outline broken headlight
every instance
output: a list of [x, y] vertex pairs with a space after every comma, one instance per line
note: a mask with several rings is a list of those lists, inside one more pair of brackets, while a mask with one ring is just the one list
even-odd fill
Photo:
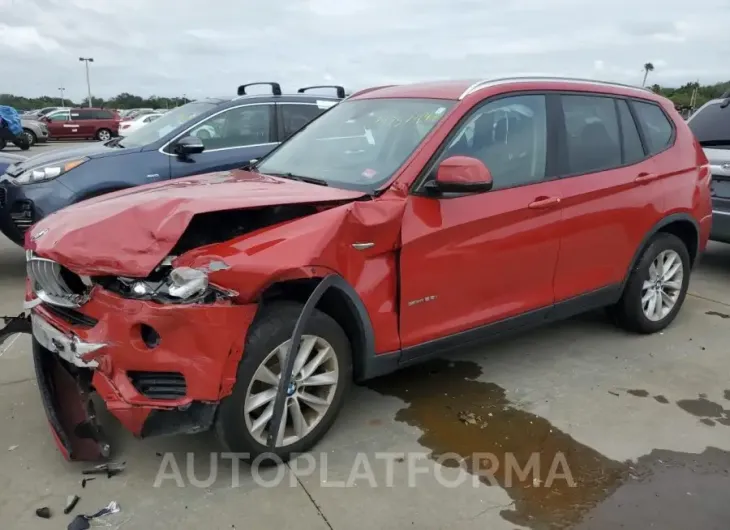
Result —
[[168, 272], [153, 278], [143, 280], [119, 277], [115, 278], [98, 279], [104, 287], [125, 297], [156, 301], [162, 303], [212, 303], [217, 300], [231, 298], [235, 293], [229, 292], [209, 284], [207, 271], [186, 267], [177, 268], [169, 268]]

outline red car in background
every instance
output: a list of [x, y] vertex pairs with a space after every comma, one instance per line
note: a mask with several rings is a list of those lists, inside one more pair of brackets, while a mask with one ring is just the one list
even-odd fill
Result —
[[101, 141], [106, 141], [118, 135], [119, 125], [121, 118], [115, 110], [94, 108], [73, 108], [54, 111], [40, 119], [47, 123], [51, 139], [63, 139], [70, 138], [79, 139], [94, 138]]

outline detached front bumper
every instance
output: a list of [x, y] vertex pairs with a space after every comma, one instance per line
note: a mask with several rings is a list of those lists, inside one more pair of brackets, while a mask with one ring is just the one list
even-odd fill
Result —
[[33, 352], [39, 386], [48, 418], [58, 445], [68, 459], [95, 460], [109, 455], [109, 446], [96, 422], [89, 395], [94, 391], [102, 398], [110, 412], [133, 434], [140, 437], [200, 432], [211, 426], [220, 400], [232, 391], [247, 332], [258, 306], [223, 303], [208, 305], [165, 305], [122, 298], [97, 286], [89, 302], [77, 311], [40, 304], [32, 309]]

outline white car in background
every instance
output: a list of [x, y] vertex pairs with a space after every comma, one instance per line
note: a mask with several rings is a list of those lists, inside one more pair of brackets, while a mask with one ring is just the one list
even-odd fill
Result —
[[159, 118], [163, 114], [159, 113], [153, 113], [151, 114], [144, 114], [130, 120], [125, 120], [120, 123], [118, 136], [123, 137], [142, 128], [145, 125]]

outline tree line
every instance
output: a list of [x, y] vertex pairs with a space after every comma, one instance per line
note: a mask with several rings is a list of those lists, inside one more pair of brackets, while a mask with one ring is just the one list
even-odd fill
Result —
[[[703, 85], [693, 82], [687, 83], [677, 88], [665, 87], [655, 84], [650, 87], [654, 91], [672, 100], [677, 108], [682, 109], [697, 108], [709, 100], [718, 98], [730, 89], [730, 81], [707, 85]], [[184, 97], [164, 97], [156, 96], [144, 97], [125, 92], [109, 99], [92, 97], [92, 107], [98, 107], [119, 109], [142, 108], [172, 108], [191, 101]], [[61, 105], [61, 97], [44, 96], [37, 98], [30, 98], [8, 94], [0, 94], [0, 105], [8, 105], [22, 111]], [[75, 102], [68, 99], [64, 99], [64, 106], [83, 107], [88, 106], [88, 97], [79, 102]], [[646, 69], [647, 73], [654, 68]]]
[[[156, 96], [144, 97], [124, 92], [110, 99], [92, 97], [92, 107], [120, 109], [145, 108], [164, 109], [176, 107], [191, 101], [184, 97], [164, 97]], [[31, 98], [9, 94], [0, 94], [0, 105], [7, 105], [22, 111], [62, 105], [61, 97], [44, 96], [36, 98]], [[72, 107], [88, 107], [88, 97], [77, 102], [66, 98], [63, 101], [63, 106]]]

